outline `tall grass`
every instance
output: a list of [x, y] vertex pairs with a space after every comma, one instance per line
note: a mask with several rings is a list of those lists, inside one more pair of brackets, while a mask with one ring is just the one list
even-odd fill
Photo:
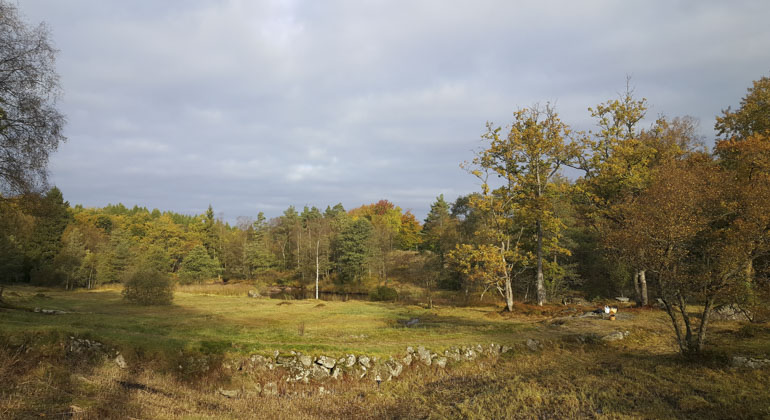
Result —
[[181, 285], [177, 285], [176, 291], [181, 293], [201, 295], [224, 296], [247, 296], [249, 291], [258, 291], [262, 290], [262, 286], [258, 284], [254, 284], [239, 282], [241, 283], [229, 283], [225, 284], [221, 283], [199, 284]]

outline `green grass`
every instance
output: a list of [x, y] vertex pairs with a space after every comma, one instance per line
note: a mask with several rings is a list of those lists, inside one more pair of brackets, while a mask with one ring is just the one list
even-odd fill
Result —
[[[436, 308], [355, 301], [342, 302], [284, 301], [211, 293], [211, 288], [177, 293], [170, 307], [139, 307], [123, 302], [118, 289], [67, 292], [20, 287], [6, 288], [5, 302], [18, 307], [56, 309], [71, 312], [63, 315], [47, 315], [25, 311], [0, 310], [0, 418], [61, 417], [74, 413], [75, 418], [583, 418], [770, 418], [770, 369], [738, 369], [728, 366], [732, 354], [770, 358], [770, 326], [731, 322], [715, 322], [708, 336], [709, 351], [699, 360], [686, 360], [678, 355], [670, 325], [663, 311], [620, 308], [625, 317], [616, 321], [571, 317], [589, 308], [517, 306], [516, 314], [505, 314], [495, 307]], [[234, 360], [250, 354], [293, 350], [334, 356], [351, 353], [385, 356], [402, 354], [406, 346], [423, 345], [436, 351], [451, 346], [492, 342], [512, 346], [514, 351], [501, 357], [453, 365], [447, 370], [411, 366], [399, 379], [378, 386], [370, 380], [346, 380], [306, 384], [285, 382], [278, 371], [246, 372], [222, 367], [206, 376], [180, 377], [172, 361], [203, 354]], [[92, 338], [119, 349], [129, 361], [130, 368], [122, 371], [113, 362], [72, 357], [64, 347], [70, 335]], [[632, 332], [625, 340], [610, 343], [580, 344], [574, 337], [593, 333], [599, 335], [618, 330]], [[266, 397], [254, 392], [255, 386], [270, 381], [279, 383], [280, 396]], [[522, 345], [530, 337], [544, 342], [544, 351], [531, 352]], [[229, 399], [215, 392], [219, 386], [242, 391], [240, 398]], [[414, 328], [403, 328], [399, 322], [417, 317], [422, 321]], [[126, 389], [126, 382], [149, 387], [142, 390]], [[321, 384], [330, 394], [318, 397]]]
[[[35, 297], [36, 291], [23, 288], [10, 288], [20, 296], [6, 298], [7, 302], [20, 306], [62, 310], [69, 313], [61, 315], [49, 315], [19, 311], [6, 311], [0, 326], [0, 335], [13, 336], [39, 331], [61, 331], [71, 335], [88, 335], [120, 348], [139, 348], [149, 352], [166, 352], [183, 348], [195, 348], [205, 341], [227, 342], [231, 352], [241, 353], [297, 350], [338, 354], [361, 353], [383, 356], [402, 352], [407, 345], [421, 345], [438, 350], [457, 344], [494, 343], [510, 345], [521, 340], [520, 336], [534, 327], [524, 324], [511, 322], [496, 315], [496, 308], [447, 308], [425, 309], [418, 306], [405, 306], [361, 301], [333, 302], [298, 300], [251, 299], [244, 296], [220, 296], [177, 293], [172, 306], [139, 306], [124, 302], [118, 290], [66, 292], [45, 290], [46, 297]], [[418, 318], [422, 321], [415, 327], [405, 328], [398, 322]]]

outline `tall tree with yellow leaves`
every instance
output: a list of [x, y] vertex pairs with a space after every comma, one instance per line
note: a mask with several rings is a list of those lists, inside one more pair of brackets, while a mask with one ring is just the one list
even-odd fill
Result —
[[[546, 294], [543, 265], [544, 254], [570, 253], [559, 245], [559, 235], [564, 225], [554, 213], [550, 198], [556, 185], [553, 181], [560, 168], [574, 153], [565, 141], [569, 134], [569, 128], [559, 119], [558, 115], [550, 105], [519, 109], [514, 114], [514, 120], [507, 134], [503, 135], [501, 129], [488, 124], [488, 132], [482, 137], [489, 142], [489, 147], [481, 151], [472, 162], [471, 173], [482, 180], [482, 195], [476, 197], [471, 204], [491, 215], [492, 227], [501, 258], [512, 268], [510, 261], [526, 261], [523, 249], [519, 245], [522, 233], [532, 232], [534, 237], [534, 248], [536, 270], [535, 279], [537, 305], [543, 305], [546, 301]], [[506, 284], [506, 301], [512, 302], [509, 272]], [[494, 190], [489, 175], [496, 176], [503, 184]]]

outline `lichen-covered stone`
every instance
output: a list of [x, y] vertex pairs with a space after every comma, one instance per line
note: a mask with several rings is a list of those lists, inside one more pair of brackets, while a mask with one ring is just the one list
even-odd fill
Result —
[[118, 354], [114, 361], [121, 369], [125, 369], [128, 367], [127, 363], [124, 358], [121, 354]]
[[294, 365], [296, 361], [296, 357], [293, 355], [281, 355], [279, 354], [276, 358], [276, 364], [281, 365], [287, 366]]
[[536, 352], [542, 349], [542, 345], [538, 340], [532, 339], [527, 339], [526, 344], [527, 348], [531, 351]]
[[431, 353], [426, 349], [422, 346], [419, 346], [417, 350], [417, 354], [420, 361], [424, 364], [428, 366], [430, 366], [432, 361]]
[[731, 365], [734, 367], [744, 367], [752, 369], [762, 368], [770, 365], [770, 359], [763, 359], [746, 357], [738, 356], [734, 356], [731, 361]]
[[311, 377], [316, 380], [323, 380], [329, 377], [330, 375], [330, 371], [324, 367], [320, 365], [317, 364], [312, 366], [310, 370], [311, 374]]
[[218, 389], [219, 394], [229, 398], [236, 398], [240, 395], [240, 391], [238, 390], [228, 390], [221, 388]]
[[629, 334], [628, 330], [624, 332], [618, 331], [611, 333], [602, 337], [601, 340], [604, 341], [617, 341], [626, 338]]
[[413, 360], [413, 358], [411, 354], [407, 354], [402, 360], [402, 361], [405, 366], [409, 366], [412, 364]]
[[371, 360], [368, 356], [362, 355], [358, 357], [358, 363], [365, 368], [368, 369], [371, 367]]
[[317, 358], [316, 363], [322, 366], [327, 369], [333, 369], [336, 364], [336, 360], [332, 358], [325, 356], [322, 355]]
[[390, 359], [384, 364], [387, 368], [390, 375], [389, 379], [397, 377], [402, 373], [403, 369], [403, 365], [400, 363], [392, 359]]
[[299, 355], [298, 359], [301, 365], [306, 368], [310, 368], [311, 367], [313, 362], [311, 357], [306, 355]]
[[346, 356], [345, 366], [348, 368], [350, 368], [354, 366], [356, 362], [356, 356], [351, 354], [350, 354]]

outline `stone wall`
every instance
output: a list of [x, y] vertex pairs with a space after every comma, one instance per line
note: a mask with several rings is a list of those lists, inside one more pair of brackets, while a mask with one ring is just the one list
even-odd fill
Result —
[[472, 346], [452, 347], [439, 354], [421, 346], [416, 347], [408, 346], [403, 354], [382, 358], [362, 354], [356, 355], [350, 354], [340, 357], [333, 357], [324, 355], [312, 356], [293, 351], [286, 353], [274, 352], [272, 356], [265, 356], [256, 354], [238, 362], [237, 366], [230, 364], [229, 368], [241, 371], [282, 370], [288, 382], [305, 382], [339, 379], [347, 376], [358, 379], [366, 379], [376, 381], [389, 381], [398, 377], [407, 368], [414, 365], [445, 369], [450, 363], [471, 361], [481, 358], [493, 358], [510, 351], [510, 347], [493, 343], [486, 345], [477, 344]]

